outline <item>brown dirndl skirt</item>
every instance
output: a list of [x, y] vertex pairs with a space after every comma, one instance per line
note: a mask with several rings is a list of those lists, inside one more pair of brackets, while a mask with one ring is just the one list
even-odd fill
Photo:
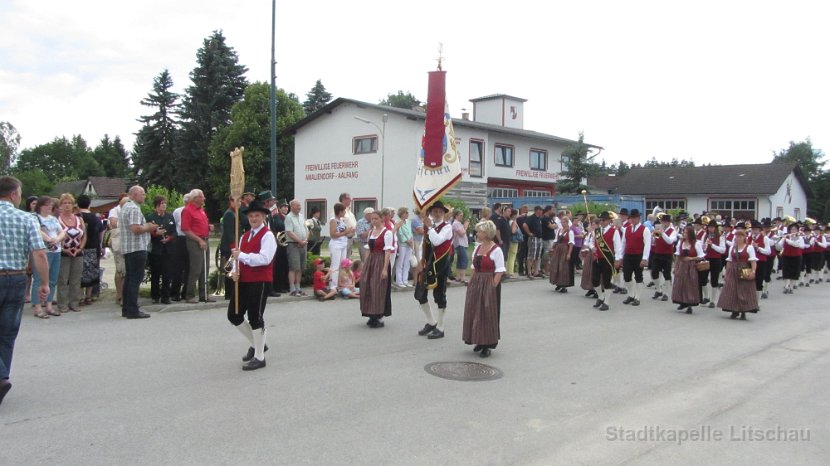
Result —
[[590, 290], [594, 289], [592, 281], [593, 253], [589, 250], [584, 250], [580, 252], [580, 257], [582, 265], [581, 283], [580, 285], [583, 290]]
[[362, 316], [367, 317], [391, 316], [391, 264], [387, 269], [387, 275], [385, 279], [381, 279], [385, 253], [381, 252], [371, 252], [366, 259], [363, 268], [363, 273], [361, 277], [360, 296], [360, 308]]
[[465, 343], [471, 345], [481, 345], [487, 348], [495, 348], [500, 338], [500, 292], [501, 284], [494, 286], [493, 282], [494, 272], [475, 272], [467, 287], [464, 313], [462, 337]]
[[757, 300], [756, 288], [754, 280], [744, 280], [740, 279], [739, 268], [748, 266], [749, 262], [735, 262], [731, 261], [727, 263], [726, 270], [724, 274], [724, 282], [718, 302], [717, 307], [726, 312], [744, 312], [757, 313], [759, 308]]
[[678, 258], [676, 262], [674, 273], [671, 298], [673, 303], [692, 306], [696, 306], [700, 304], [699, 279], [698, 272], [695, 265], [696, 261], [687, 261], [682, 258]]
[[549, 272], [549, 281], [551, 285], [562, 287], [570, 287], [574, 286], [574, 280], [573, 269], [570, 262], [567, 258], [569, 244], [560, 242], [554, 245], [550, 257], [548, 270]]

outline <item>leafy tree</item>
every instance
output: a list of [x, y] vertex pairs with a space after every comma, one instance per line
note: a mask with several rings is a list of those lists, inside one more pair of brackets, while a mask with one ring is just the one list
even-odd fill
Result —
[[74, 135], [70, 141], [64, 137], [56, 138], [52, 141], [21, 152], [15, 167], [20, 171], [40, 170], [54, 183], [65, 180], [74, 180], [85, 179], [91, 176], [104, 176], [104, 171], [95, 159], [85, 140], [79, 135]]
[[146, 188], [146, 196], [144, 204], [140, 205], [143, 215], [148, 215], [155, 210], [153, 205], [155, 197], [162, 196], [166, 198], [167, 202], [167, 211], [171, 212], [184, 204], [183, 195], [173, 189], [169, 189], [165, 187], [156, 185], [151, 185]]
[[104, 172], [104, 176], [122, 178], [127, 176], [129, 168], [128, 154], [119, 136], [116, 136], [114, 140], [110, 140], [108, 135], [105, 135], [93, 152], [93, 156]]
[[626, 174], [631, 170], [632, 166], [621, 160], [617, 166], [616, 169], [615, 173], [617, 176], [621, 176]]
[[694, 167], [695, 165], [694, 161], [692, 160], [687, 161], [686, 159], [679, 160], [675, 157], [669, 162], [662, 161], [658, 161], [654, 156], [652, 159], [644, 164], [643, 167], [650, 168], [663, 168], [678, 167], [683, 168], [690, 167]]
[[[232, 111], [232, 124], [219, 130], [211, 143], [210, 149], [208, 185], [212, 188], [211, 195], [217, 205], [225, 205], [222, 201], [229, 195], [230, 153], [235, 147], [244, 147], [244, 163], [246, 175], [246, 184], [250, 190], [257, 191], [270, 188], [270, 165], [269, 84], [258, 82], [247, 86], [243, 100], [236, 104]], [[277, 147], [278, 183], [276, 195], [279, 198], [292, 199], [294, 190], [294, 147], [292, 135], [280, 134]], [[304, 111], [296, 95], [277, 90], [277, 130], [281, 131], [304, 117]]]
[[798, 164], [802, 171], [809, 181], [814, 181], [821, 173], [826, 162], [822, 161], [824, 154], [821, 150], [813, 148], [809, 136], [805, 141], [796, 143], [792, 141], [789, 143], [789, 147], [774, 154], [773, 163], [789, 163], [794, 162]]
[[584, 135], [581, 131], [578, 141], [564, 150], [562, 154], [565, 164], [565, 168], [561, 174], [564, 179], [557, 184], [557, 191], [561, 193], [578, 193], [583, 189], [588, 189], [582, 182], [588, 178], [600, 174], [600, 166], [596, 163], [591, 161], [589, 154], [590, 147], [584, 143]]
[[208, 173], [208, 154], [211, 141], [216, 133], [230, 123], [232, 106], [241, 99], [248, 83], [244, 75], [248, 68], [238, 63], [238, 57], [234, 49], [225, 43], [225, 38], [220, 31], [214, 31], [203, 43], [197, 54], [197, 66], [190, 74], [192, 85], [187, 88], [180, 112], [182, 121], [177, 153], [174, 166], [176, 173], [174, 187], [183, 192], [195, 187], [203, 187]]
[[404, 93], [401, 89], [395, 94], [388, 94], [386, 99], [381, 100], [380, 104], [394, 107], [407, 109], [410, 110], [421, 105], [421, 101], [417, 99], [414, 95], [408, 92]]
[[54, 188], [54, 184], [44, 172], [40, 169], [27, 170], [23, 171], [13, 167], [11, 174], [20, 180], [22, 184], [22, 195], [23, 199], [33, 195], [37, 196], [50, 194]]
[[14, 165], [21, 138], [17, 130], [10, 122], [2, 121], [0, 124], [0, 174], [4, 174], [9, 172], [10, 168]]
[[178, 95], [170, 90], [174, 84], [167, 68], [154, 79], [152, 92], [148, 96], [141, 100], [141, 104], [153, 109], [153, 113], [138, 118], [143, 125], [136, 135], [133, 151], [133, 164], [139, 182], [144, 185], [158, 184], [164, 186], [171, 187], [175, 185], [176, 172], [174, 162], [176, 154], [175, 149], [176, 139], [179, 128], [175, 117]]
[[321, 81], [319, 78], [316, 82], [314, 87], [306, 94], [307, 98], [302, 107], [307, 115], [312, 113], [324, 107], [332, 98], [332, 93], [327, 92]]

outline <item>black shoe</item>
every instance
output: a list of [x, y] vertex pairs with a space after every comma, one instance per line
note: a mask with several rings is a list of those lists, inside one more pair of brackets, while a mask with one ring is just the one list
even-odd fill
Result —
[[172, 301], [177, 302], [181, 301], [181, 298], [177, 296], [175, 296], [171, 298]]
[[656, 300], [660, 298], [662, 295], [662, 293], [660, 292], [655, 292], [655, 293], [652, 298], [652, 299]]
[[640, 301], [638, 299], [634, 299], [631, 301], [631, 305], [634, 306], [638, 306], [640, 305]]
[[742, 320], [746, 320], [746, 314], [743, 312], [740, 313], [740, 318], [738, 319]]
[[693, 307], [687, 307], [686, 312], [686, 314], [691, 314], [693, 313], [692, 308]]
[[603, 303], [599, 308], [600, 311], [606, 311], [610, 308], [609, 307], [607, 304]]
[[615, 287], [612, 293], [615, 294], [620, 294], [622, 291], [622, 289], [618, 287]]
[[661, 301], [668, 301], [668, 296], [665, 294], [663, 294], [661, 298]]
[[2, 402], [7, 393], [8, 393], [12, 386], [8, 379], [0, 379], [0, 404], [2, 404]]
[[738, 317], [738, 313], [734, 312], [732, 312], [730, 316], [730, 319], [736, 319]]
[[148, 318], [151, 316], [150, 315], [141, 311], [136, 312], [138, 313], [127, 314], [123, 314], [122, 312], [122, 317], [129, 319], [141, 319]]
[[482, 346], [480, 345], [476, 345], [473, 350], [474, 352], [478, 352], [482, 350]]
[[249, 371], [256, 370], [261, 368], [266, 367], [266, 362], [264, 359], [260, 361], [260, 360], [254, 358], [242, 366], [243, 371]]
[[559, 293], [566, 293], [568, 292], [567, 288], [566, 288], [563, 287], [558, 290]]
[[155, 298], [156, 299], [152, 299], [152, 303], [154, 304], [158, 304], [159, 303], [159, 299]]
[[629, 296], [623, 302], [623, 304], [627, 305], [632, 303], [632, 302], [636, 300], [633, 297]]
[[618, 293], [625, 295], [629, 294], [628, 293], [627, 289], [623, 288], [620, 288], [620, 292]]
[[269, 297], [281, 297], [281, 294], [277, 292], [273, 291], [269, 293]]
[[492, 351], [488, 348], [485, 348], [481, 350], [480, 357], [482, 358], [486, 358], [490, 356], [491, 352]]
[[652, 288], [656, 286], [657, 285], [653, 282], [651, 282], [645, 287], [650, 288]]
[[171, 304], [171, 300], [169, 299], [162, 299], [161, 302], [162, 304], [169, 305]]
[[762, 292], [761, 297], [763, 299], [768, 299], [768, 294], [765, 290], [765, 292]]
[[684, 309], [685, 309], [686, 305], [682, 304], [680, 304], [677, 308], [678, 311], [680, 311]]
[[375, 319], [371, 319], [367, 322], [367, 326], [371, 328], [381, 328], [385, 326], [385, 325], [382, 321]]
[[426, 324], [423, 329], [418, 332], [419, 337], [420, 336], [425, 336], [429, 334], [434, 330], [436, 329], [436, 325]]
[[703, 298], [700, 303], [701, 304], [707, 304], [711, 301], [709, 299], [705, 298]]
[[593, 306], [594, 308], [598, 308], [605, 303], [604, 302], [604, 301], [597, 298], [597, 299], [594, 305]]
[[436, 328], [430, 332], [427, 336], [428, 339], [436, 339], [443, 338], [444, 336], [444, 332]]
[[[253, 347], [249, 347], [249, 349], [245, 356], [242, 359], [243, 362], [247, 362], [254, 358], [255, 351]], [[269, 349], [268, 345], [266, 344], [264, 348], [264, 352], [267, 352]]]

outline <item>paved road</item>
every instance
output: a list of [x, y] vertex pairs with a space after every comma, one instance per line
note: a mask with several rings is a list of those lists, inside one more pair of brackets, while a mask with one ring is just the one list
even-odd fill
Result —
[[[394, 313], [383, 330], [367, 329], [354, 301], [270, 303], [266, 316], [269, 332], [268, 368], [250, 373], [241, 372], [241, 357], [247, 346], [219, 309], [154, 313], [151, 319], [130, 322], [101, 307], [44, 321], [25, 315], [13, 369], [14, 387], [0, 408], [0, 465], [65, 464], [69, 465], [156, 464], [414, 465], [691, 464], [827, 464], [830, 460], [830, 397], [830, 311], [826, 307], [830, 284], [808, 288], [786, 297], [777, 288], [758, 315], [745, 322], [729, 320], [723, 311], [705, 309], [688, 316], [647, 298], [638, 309], [613, 303], [611, 312], [597, 312], [577, 290], [563, 296], [539, 281], [508, 283], [503, 289], [502, 343], [487, 362], [505, 372], [501, 380], [459, 383], [426, 374], [424, 365], [438, 361], [481, 361], [460, 340], [463, 288], [450, 289], [446, 339], [430, 341], [416, 335], [423, 318], [408, 292], [393, 294]], [[780, 441], [779, 429], [809, 429], [809, 441]], [[708, 435], [707, 441], [671, 442], [671, 435], [692, 435]]]

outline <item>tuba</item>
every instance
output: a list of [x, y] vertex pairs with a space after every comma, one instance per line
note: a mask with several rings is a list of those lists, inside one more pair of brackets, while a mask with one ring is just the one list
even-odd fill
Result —
[[288, 242], [287, 241], [287, 236], [285, 231], [279, 231], [275, 236], [277, 244], [282, 247], [287, 247]]
[[811, 227], [815, 225], [817, 223], [816, 220], [809, 217], [807, 217], [806, 219], [805, 217], [804, 224], [807, 226]]
[[783, 219], [785, 226], [788, 226], [792, 224], [796, 223], [796, 219], [793, 217], [789, 215]]
[[704, 226], [708, 226], [711, 221], [710, 217], [706, 215], [704, 215], [700, 217], [701, 222], [703, 225]]

